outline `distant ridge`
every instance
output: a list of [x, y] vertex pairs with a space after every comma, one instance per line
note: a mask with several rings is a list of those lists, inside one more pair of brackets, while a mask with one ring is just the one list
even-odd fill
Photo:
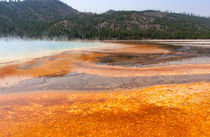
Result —
[[118, 11], [110, 10], [102, 14], [84, 13], [78, 11], [58, 0], [26, 0], [21, 2], [0, 2], [0, 36], [3, 37], [11, 36], [30, 37], [36, 38], [49, 37], [51, 38], [56, 37], [66, 37], [70, 39], [133, 39], [205, 39], [210, 38], [210, 18], [201, 17], [185, 14], [170, 13], [150, 10], [144, 11]]
[[21, 21], [25, 20], [30, 21], [48, 21], [60, 19], [64, 19], [64, 18], [79, 14], [80, 13], [76, 10], [63, 3], [58, 0], [26, 0], [22, 2], [1, 2], [0, 5], [0, 18], [4, 20], [14, 21]]

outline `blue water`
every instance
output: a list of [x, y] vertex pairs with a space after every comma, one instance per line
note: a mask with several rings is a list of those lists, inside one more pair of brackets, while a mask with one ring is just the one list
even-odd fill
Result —
[[84, 48], [97, 47], [104, 45], [103, 44], [99, 42], [88, 42], [74, 41], [68, 42], [70, 41], [51, 41], [31, 40], [7, 40], [1, 39], [0, 42], [0, 63], [9, 61], [13, 61], [18, 60], [30, 58], [33, 56], [34, 57], [39, 57], [52, 52], [53, 53], [56, 51], [62, 51], [80, 48]]

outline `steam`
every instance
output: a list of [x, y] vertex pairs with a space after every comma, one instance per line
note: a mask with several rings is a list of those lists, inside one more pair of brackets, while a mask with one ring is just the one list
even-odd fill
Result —
[[73, 41], [68, 41], [64, 39], [58, 41], [58, 39], [31, 39], [25, 38], [23, 39], [15, 37], [7, 37], [5, 38], [0, 38], [0, 64], [9, 63], [7, 62], [23, 61], [28, 59], [37, 58], [54, 54], [57, 54], [64, 51], [85, 48], [98, 47], [104, 45], [97, 41], [92, 42], [75, 40]]

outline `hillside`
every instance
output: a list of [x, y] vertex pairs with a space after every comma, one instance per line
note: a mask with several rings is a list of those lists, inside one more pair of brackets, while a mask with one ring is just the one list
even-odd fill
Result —
[[98, 14], [92, 14], [84, 15], [81, 17], [73, 18], [68, 20], [64, 20], [50, 26], [49, 30], [49, 34], [52, 36], [67, 35], [71, 37], [75, 37], [91, 39], [91, 38], [108, 39], [137, 39], [148, 38], [152, 39], [156, 38], [163, 39], [185, 39], [206, 38], [210, 38], [210, 19], [206, 18], [183, 14], [169, 13], [162, 12], [158, 11], [140, 11], [142, 12], [134, 11], [109, 11], [105, 13], [97, 15]]
[[39, 32], [35, 32], [37, 35], [42, 33], [48, 26], [48, 22], [54, 22], [60, 20], [80, 14], [77, 10], [73, 9], [67, 5], [63, 3], [58, 0], [25, 0], [27, 1], [19, 2], [0, 2], [0, 33], [6, 35], [10, 35], [14, 34], [18, 35], [22, 35], [27, 34], [25, 35], [33, 36], [33, 32], [37, 30]]
[[101, 14], [86, 13], [82, 13], [57, 0], [27, 0], [23, 2], [0, 2], [0, 32], [1, 36], [16, 35], [20, 36], [35, 37], [62, 37], [64, 36], [70, 39], [78, 38], [83, 39], [150, 39], [158, 38], [161, 39], [183, 39], [210, 38], [210, 18], [199, 17], [191, 15], [184, 14], [170, 13], [149, 10], [147, 11], [116, 11], [110, 10], [105, 13]]

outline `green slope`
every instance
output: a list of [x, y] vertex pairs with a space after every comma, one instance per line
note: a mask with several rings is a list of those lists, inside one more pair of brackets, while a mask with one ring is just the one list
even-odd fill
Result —
[[4, 2], [0, 2], [0, 32], [1, 36], [16, 35], [20, 36], [35, 37], [59, 37], [64, 36], [70, 39], [76, 38], [85, 39], [156, 39], [201, 39], [205, 39], [210, 38], [210, 19], [203, 17], [199, 17], [192, 15], [172, 13], [168, 13], [164, 12], [148, 10], [149, 11], [115, 11], [111, 10], [105, 13], [101, 14], [86, 13], [82, 13], [57, 0], [27, 0], [23, 2], [14, 2], [8, 3]]

